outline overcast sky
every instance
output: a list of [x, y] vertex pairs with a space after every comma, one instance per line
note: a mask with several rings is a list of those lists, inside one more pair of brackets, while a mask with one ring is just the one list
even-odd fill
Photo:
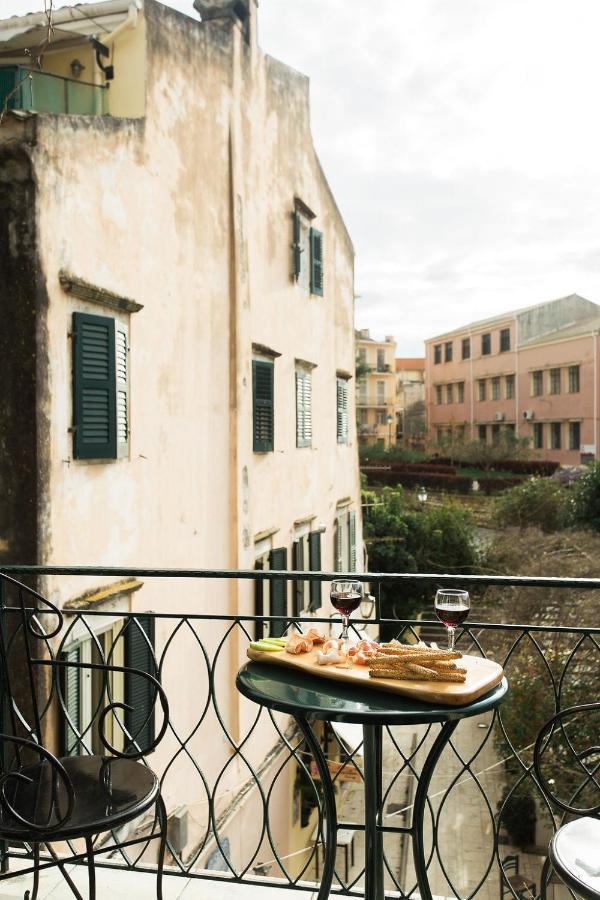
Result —
[[[310, 76], [314, 138], [320, 158], [354, 242], [356, 253], [356, 326], [370, 328], [372, 336], [396, 335], [399, 356], [423, 353], [423, 339], [475, 319], [575, 292], [600, 303], [600, 122], [598, 114], [600, 3], [594, 0], [260, 0], [260, 39], [263, 49]], [[39, 9], [43, 0], [0, 0], [2, 16]], [[173, 0], [170, 4], [195, 16], [191, 0]]]

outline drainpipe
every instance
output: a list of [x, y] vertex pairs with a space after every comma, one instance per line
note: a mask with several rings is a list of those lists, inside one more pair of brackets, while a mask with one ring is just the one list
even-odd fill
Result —
[[474, 427], [474, 392], [473, 369], [473, 357], [472, 334], [471, 330], [469, 330], [469, 360], [470, 382], [470, 422], [471, 440], [475, 440]]
[[138, 17], [138, 13], [141, 9], [141, 0], [135, 0], [129, 4], [127, 18], [109, 34], [100, 36], [103, 44], [107, 45], [113, 42], [123, 31], [137, 27]]

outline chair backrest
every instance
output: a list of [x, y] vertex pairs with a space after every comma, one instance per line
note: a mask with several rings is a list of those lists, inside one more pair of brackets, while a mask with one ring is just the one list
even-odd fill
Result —
[[501, 863], [504, 873], [509, 873], [513, 872], [518, 875], [519, 871], [519, 857], [516, 853], [505, 856]]
[[555, 714], [540, 730], [534, 747], [534, 769], [537, 781], [546, 799], [565, 813], [579, 816], [583, 815], [600, 818], [600, 702], [568, 707]]

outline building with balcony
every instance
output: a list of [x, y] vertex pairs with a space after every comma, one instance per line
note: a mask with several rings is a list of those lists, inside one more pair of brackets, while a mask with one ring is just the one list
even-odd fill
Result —
[[395, 358], [396, 392], [396, 415], [397, 437], [405, 446], [416, 447], [421, 445], [425, 436], [425, 357], [411, 358]]
[[[363, 567], [353, 373], [354, 367], [353, 246], [317, 157], [310, 132], [309, 79], [262, 52], [257, 42], [256, 0], [198, 2], [202, 21], [151, 1], [108, 0], [55, 11], [53, 36], [31, 81], [24, 50], [40, 54], [47, 31], [43, 12], [0, 22], [0, 58], [5, 111], [0, 128], [0, 369], [3, 393], [0, 417], [0, 562], [82, 564], [132, 567], [147, 559], [165, 567], [240, 569], [351, 570]], [[69, 612], [92, 610], [96, 632], [74, 627], [63, 650], [70, 659], [89, 659], [122, 633], [122, 617], [134, 612], [147, 637], [117, 651], [139, 666], [148, 667], [170, 637], [166, 619], [149, 620], [144, 613], [201, 613], [207, 616], [330, 614], [322, 582], [218, 579], [209, 584], [105, 575], [40, 579], [40, 589]], [[212, 675], [222, 696], [209, 739], [192, 731], [186, 746], [210, 780], [215, 778], [256, 715], [232, 686], [248, 641], [240, 627], [222, 647], [223, 630], [218, 619], [202, 624], [202, 641], [219, 662]], [[247, 859], [260, 793], [245, 790], [245, 763], [237, 756], [221, 775], [213, 816], [223, 823], [231, 860]], [[193, 773], [183, 765], [170, 770], [163, 788], [169, 814], [188, 817], [181, 853], [207, 865], [216, 843], [202, 840], [206, 798], [188, 788]], [[191, 627], [178, 630], [171, 660], [161, 673], [166, 690], [205, 684], [208, 674]], [[67, 687], [66, 706], [75, 727], [89, 739], [89, 712], [103, 699], [96, 684], [78, 679]], [[279, 804], [273, 826], [287, 853], [315, 826], [292, 816], [290, 803]], [[246, 757], [257, 766], [276, 766], [272, 736], [257, 728]], [[178, 715], [181, 734], [196, 717], [196, 686]], [[154, 766], [164, 772], [172, 748], [160, 746]], [[294, 773], [285, 775], [282, 791], [294, 798]], [[139, 697], [135, 713], [144, 722], [147, 698]], [[114, 684], [115, 695], [127, 695], [127, 685]]]
[[600, 306], [575, 294], [473, 323], [426, 340], [426, 408], [430, 441], [477, 440], [486, 443], [498, 442], [503, 432], [527, 440], [537, 456], [571, 464], [597, 457], [600, 437], [600, 375], [599, 362]]
[[396, 382], [394, 366], [396, 343], [393, 336], [386, 336], [383, 341], [378, 341], [370, 337], [368, 328], [356, 332], [357, 362], [361, 376], [358, 380], [356, 390], [357, 425], [360, 442], [366, 444], [380, 444], [387, 447], [396, 444]]

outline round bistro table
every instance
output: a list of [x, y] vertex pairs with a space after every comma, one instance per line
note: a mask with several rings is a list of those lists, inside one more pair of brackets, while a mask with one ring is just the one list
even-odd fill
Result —
[[502, 702], [509, 688], [505, 679], [486, 694], [468, 705], [451, 707], [416, 701], [400, 695], [324, 679], [267, 663], [249, 662], [239, 672], [236, 679], [237, 689], [247, 698], [270, 709], [290, 714], [295, 720], [313, 755], [322, 784], [326, 821], [324, 839], [323, 872], [317, 900], [326, 900], [329, 896], [335, 865], [337, 820], [334, 790], [326, 759], [308, 720], [361, 724], [363, 731], [364, 789], [365, 803], [365, 900], [384, 900], [383, 833], [386, 829], [382, 822], [382, 728], [391, 725], [417, 725], [439, 723], [441, 728], [428, 754], [419, 777], [414, 800], [411, 827], [398, 829], [412, 838], [414, 864], [421, 900], [433, 900], [428, 881], [424, 842], [424, 816], [428, 789], [437, 761], [461, 719], [479, 715], [495, 708]]

